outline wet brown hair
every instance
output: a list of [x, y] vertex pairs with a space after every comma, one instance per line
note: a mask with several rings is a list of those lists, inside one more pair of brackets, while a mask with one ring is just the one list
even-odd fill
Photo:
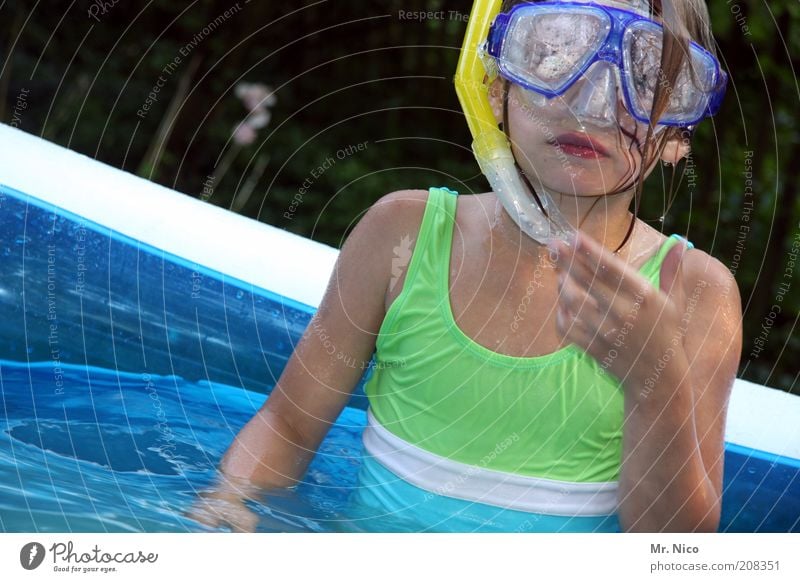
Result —
[[[667, 108], [670, 96], [686, 57], [690, 40], [696, 42], [716, 57], [715, 45], [711, 32], [708, 12], [705, 0], [649, 0], [651, 17], [658, 17], [664, 29], [661, 64], [657, 76], [657, 83], [650, 115], [650, 121], [644, 144], [639, 144], [633, 135], [624, 134], [631, 139], [630, 147], [637, 147], [641, 156], [641, 168], [632, 185], [624, 180], [617, 188], [607, 194], [615, 194], [635, 187], [633, 217], [623, 240], [614, 252], [618, 252], [630, 238], [638, 216], [645, 174], [660, 157], [669, 139], [689, 140], [694, 128], [667, 127], [657, 136], [652, 136], [655, 123]], [[509, 81], [504, 80], [503, 93], [503, 130], [511, 143], [508, 119], [508, 107]], [[518, 171], [544, 214], [548, 216], [534, 188], [520, 166], [515, 162]], [[544, 0], [503, 0], [500, 12], [507, 12], [516, 5], [526, 3], [536, 3]], [[671, 206], [674, 196], [676, 166], [673, 166], [667, 209]], [[600, 198], [598, 196], [587, 214], [591, 211]]]

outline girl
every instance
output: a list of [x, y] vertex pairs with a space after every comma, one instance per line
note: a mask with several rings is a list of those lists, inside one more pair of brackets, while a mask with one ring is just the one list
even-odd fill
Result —
[[[253, 529], [255, 519], [242, 504], [242, 486], [278, 488], [295, 486], [359, 380], [362, 367], [347, 364], [375, 356], [377, 366], [365, 389], [371, 406], [364, 435], [365, 455], [356, 502], [413, 522], [420, 531], [715, 531], [719, 524], [726, 408], [741, 349], [741, 312], [737, 285], [724, 265], [676, 235], [667, 238], [627, 210], [659, 159], [672, 165], [688, 154], [693, 125], [715, 110], [724, 89], [724, 77], [715, 58], [703, 0], [641, 2], [614, 0], [526, 3], [505, 0], [486, 49], [500, 73], [489, 90], [493, 111], [510, 141], [518, 169], [532, 196], [546, 192], [578, 235], [546, 246], [524, 235], [493, 192], [465, 197], [443, 188], [395, 192], [380, 199], [361, 220], [342, 249], [324, 299], [267, 402], [239, 434], [221, 462], [222, 484], [208, 496], [217, 503], [210, 511], [240, 529]], [[332, 355], [312, 330], [324, 328], [337, 351]]]

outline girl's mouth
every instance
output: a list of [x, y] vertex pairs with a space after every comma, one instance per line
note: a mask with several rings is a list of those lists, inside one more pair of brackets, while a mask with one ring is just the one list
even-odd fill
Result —
[[568, 155], [585, 159], [596, 159], [608, 157], [608, 153], [602, 145], [585, 134], [574, 132], [569, 132], [548, 140], [549, 144], [556, 147]]

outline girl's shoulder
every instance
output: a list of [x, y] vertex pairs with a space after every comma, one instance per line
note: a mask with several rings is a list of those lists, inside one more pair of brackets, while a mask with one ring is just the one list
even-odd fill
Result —
[[409, 189], [395, 191], [385, 195], [372, 204], [365, 217], [380, 217], [379, 221], [387, 230], [382, 230], [377, 233], [380, 238], [390, 237], [392, 233], [402, 233], [415, 239], [421, 223], [429, 197], [429, 191], [420, 189]]
[[[696, 246], [690, 247], [683, 241], [673, 246], [665, 257], [661, 267], [663, 280], [666, 271], [679, 270], [680, 282], [683, 290], [687, 297], [697, 293], [697, 288], [711, 287], [725, 290], [727, 299], [738, 302], [739, 297], [737, 284], [730, 270], [719, 260]], [[655, 229], [642, 221], [637, 219], [636, 229], [641, 233], [639, 240], [639, 254], [645, 255], [644, 259], [638, 262], [642, 263], [650, 257], [655, 255], [670, 237]], [[671, 273], [667, 278], [672, 279]]]
[[389, 307], [403, 289], [408, 268], [395, 269], [398, 260], [409, 261], [416, 248], [423, 219], [429, 196], [429, 190], [409, 189], [396, 191], [385, 195], [372, 204], [362, 222], [371, 222], [373, 226], [364, 241], [372, 260], [381, 262], [385, 271], [386, 284], [384, 288], [384, 311], [388, 312]]
[[732, 273], [724, 263], [702, 250], [697, 248], [687, 249], [682, 258], [681, 269], [684, 281], [684, 288], [693, 292], [697, 287], [718, 289], [724, 297], [740, 306], [740, 299], [738, 285]]

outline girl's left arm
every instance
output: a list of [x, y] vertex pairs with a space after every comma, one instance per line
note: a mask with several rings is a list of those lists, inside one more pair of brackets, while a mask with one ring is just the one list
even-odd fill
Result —
[[728, 401], [739, 363], [742, 341], [740, 296], [734, 277], [722, 263], [698, 250], [687, 251], [682, 243], [673, 248], [663, 263], [659, 289], [591, 238], [580, 233], [573, 246], [559, 245], [558, 267], [561, 280], [558, 331], [592, 355], [604, 370], [619, 378], [625, 392], [625, 417], [623, 435], [623, 455], [619, 489], [619, 518], [624, 531], [716, 531], [720, 518], [725, 421]]

